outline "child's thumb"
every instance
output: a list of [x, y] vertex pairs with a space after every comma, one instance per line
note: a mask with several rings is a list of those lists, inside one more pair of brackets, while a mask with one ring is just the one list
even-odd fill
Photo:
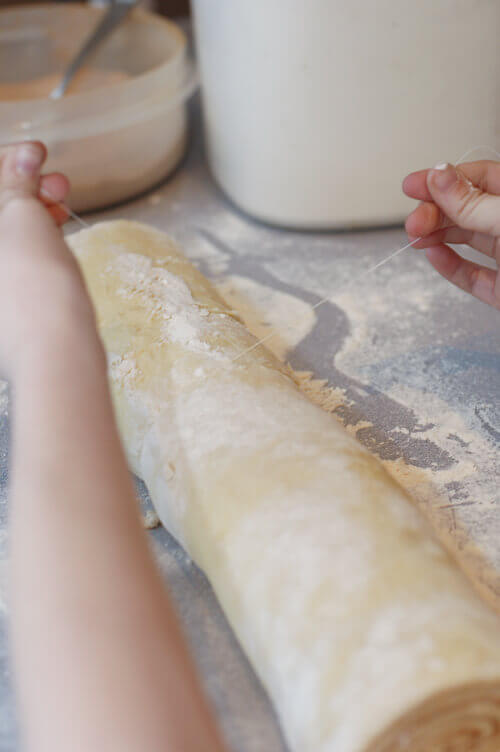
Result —
[[462, 172], [451, 164], [442, 164], [429, 171], [427, 178], [428, 188], [435, 202], [452, 222], [463, 229], [494, 235], [500, 235], [500, 197], [491, 195], [484, 192], [470, 182]]
[[0, 206], [14, 198], [36, 197], [39, 189], [40, 170], [46, 157], [46, 150], [40, 142], [25, 142], [19, 144], [8, 146], [0, 150]]

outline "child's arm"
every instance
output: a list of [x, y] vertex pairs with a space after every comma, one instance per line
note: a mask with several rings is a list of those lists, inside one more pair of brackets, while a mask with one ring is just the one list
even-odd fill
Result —
[[16, 148], [0, 153], [0, 364], [14, 387], [13, 455], [11, 497], [11, 575], [12, 639], [21, 721], [27, 750], [39, 752], [135, 752], [221, 752], [223, 746], [201, 691], [167, 595], [148, 548], [146, 536], [141, 527], [134, 491], [116, 430], [106, 379], [105, 357], [95, 329], [93, 312], [78, 270], [52, 218], [36, 197], [43, 149], [33, 144], [20, 173], [16, 168]]
[[431, 170], [423, 170], [408, 176], [404, 182], [403, 188], [407, 195], [422, 202], [408, 218], [406, 228], [410, 238], [423, 237], [422, 241], [415, 243], [415, 248], [427, 248], [427, 256], [435, 269], [447, 279], [484, 302], [500, 309], [500, 272], [490, 269], [461, 258], [447, 243], [466, 244], [495, 259], [500, 267], [500, 163], [484, 161], [464, 164], [457, 167], [443, 164]]

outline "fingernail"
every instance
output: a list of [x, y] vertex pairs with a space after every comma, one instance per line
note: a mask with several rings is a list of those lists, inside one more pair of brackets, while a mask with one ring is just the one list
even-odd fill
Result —
[[35, 176], [41, 167], [43, 156], [41, 149], [36, 144], [23, 144], [17, 148], [15, 155], [15, 166], [18, 173], [24, 176]]
[[431, 177], [435, 186], [442, 191], [448, 190], [457, 180], [457, 174], [455, 168], [451, 165], [447, 163], [440, 163], [433, 169]]

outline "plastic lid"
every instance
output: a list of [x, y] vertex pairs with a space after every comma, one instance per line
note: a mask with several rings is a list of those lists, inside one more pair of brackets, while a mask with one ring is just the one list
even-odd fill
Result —
[[[121, 27], [110, 36], [92, 59], [90, 67], [104, 71], [124, 73], [131, 77], [106, 86], [68, 95], [57, 101], [44, 98], [0, 102], [0, 141], [6, 142], [36, 137], [48, 141], [61, 141], [108, 131], [150, 118], [162, 111], [179, 106], [196, 90], [198, 84], [194, 63], [188, 58], [186, 35], [176, 24], [140, 9], [135, 9]], [[0, 83], [10, 84], [60, 73], [95, 25], [103, 11], [86, 5], [47, 4], [0, 10]], [[3, 55], [9, 59], [8, 67], [2, 60]]]

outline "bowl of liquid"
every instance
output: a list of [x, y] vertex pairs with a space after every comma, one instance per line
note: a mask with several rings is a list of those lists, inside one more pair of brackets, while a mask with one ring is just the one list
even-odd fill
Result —
[[140, 9], [133, 10], [122, 24], [103, 44], [77, 75], [63, 98], [55, 101], [49, 97], [66, 67], [100, 19], [103, 9], [72, 3], [11, 7], [0, 11], [0, 145], [34, 138], [45, 142], [49, 151], [47, 170], [64, 172], [70, 179], [72, 188], [68, 203], [78, 213], [122, 201], [144, 191], [160, 181], [176, 167], [185, 152], [187, 127], [187, 100], [196, 87], [196, 75], [187, 53], [187, 41], [183, 32], [176, 24]]

